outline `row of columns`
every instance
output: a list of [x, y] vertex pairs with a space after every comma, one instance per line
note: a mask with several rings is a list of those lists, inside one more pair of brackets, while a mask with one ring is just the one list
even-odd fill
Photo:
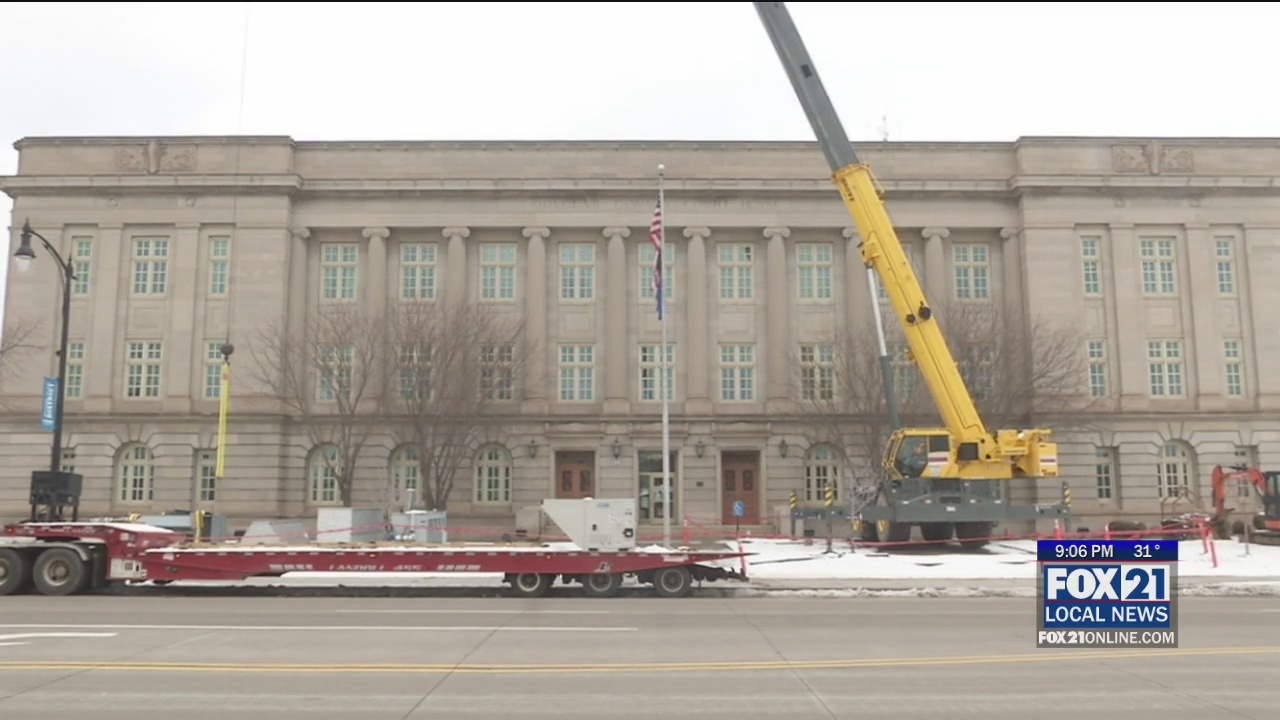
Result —
[[[605, 411], [626, 412], [630, 390], [626, 353], [609, 350], [627, 347], [627, 319], [634, 303], [628, 295], [627, 241], [633, 232], [629, 227], [613, 226], [601, 230], [607, 242], [604, 290], [607, 320], [605, 324]], [[767, 331], [765, 389], [767, 403], [790, 399], [790, 332], [793, 283], [789, 282], [786, 245], [792, 234], [789, 227], [771, 226], [761, 232], [767, 240], [765, 262]], [[709, 412], [711, 400], [710, 344], [708, 283], [694, 280], [683, 284], [687, 304], [685, 358], [689, 367], [705, 369], [687, 374], [688, 412]], [[547, 304], [546, 241], [552, 233], [548, 227], [522, 227], [521, 236], [527, 241], [524, 278], [527, 334], [536, 347], [547, 348]], [[467, 241], [471, 235], [469, 227], [444, 227], [440, 236], [447, 241], [441, 268], [446, 302], [464, 302], [469, 284], [450, 280], [467, 277]], [[948, 289], [944, 243], [951, 233], [946, 227], [925, 227], [921, 234], [925, 241], [923, 279], [930, 297], [941, 297]], [[846, 241], [845, 303], [850, 311], [865, 310], [869, 299], [856, 229], [844, 228], [842, 235]], [[367, 242], [369, 288], [386, 288], [388, 227], [365, 227], [360, 234]], [[293, 231], [290, 300], [295, 307], [307, 307], [307, 243], [311, 230], [304, 228]], [[676, 258], [687, 263], [687, 278], [706, 278], [706, 243], [712, 232], [708, 227], [690, 226], [680, 231], [687, 244]], [[547, 383], [535, 382], [525, 391], [532, 411], [546, 410]], [[530, 377], [547, 378], [547, 353], [539, 352], [529, 359]], [[384, 311], [387, 292], [367, 294], [368, 309], [376, 315]], [[293, 333], [301, 333], [306, 312], [290, 312]], [[1018, 237], [1016, 229], [1004, 229], [1000, 236], [1007, 240]], [[1016, 271], [1018, 265], [1006, 263], [1006, 271]], [[838, 274], [833, 266], [833, 285], [837, 285]]]

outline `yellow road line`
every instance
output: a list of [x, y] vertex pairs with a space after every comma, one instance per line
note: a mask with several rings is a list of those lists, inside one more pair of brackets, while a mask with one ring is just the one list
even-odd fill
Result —
[[110, 672], [256, 673], [297, 674], [354, 673], [395, 674], [555, 674], [691, 672], [714, 672], [878, 668], [914, 666], [965, 665], [1007, 663], [1092, 661], [1140, 658], [1280, 654], [1280, 646], [1136, 650], [1069, 650], [1019, 654], [935, 657], [778, 661], [607, 663], [589, 664], [461, 664], [434, 663], [378, 664], [204, 663], [107, 661], [0, 661], [0, 671], [96, 670]]

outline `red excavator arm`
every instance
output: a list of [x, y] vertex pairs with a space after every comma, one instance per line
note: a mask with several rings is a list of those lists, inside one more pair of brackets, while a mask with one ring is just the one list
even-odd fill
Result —
[[1230, 510], [1226, 508], [1227, 486], [1231, 481], [1246, 481], [1253, 486], [1262, 502], [1263, 508], [1261, 523], [1254, 523], [1258, 530], [1280, 532], [1280, 472], [1272, 472], [1264, 473], [1256, 468], [1239, 465], [1226, 468], [1220, 465], [1213, 468], [1212, 475], [1212, 486], [1214, 510], [1210, 523], [1215, 526], [1224, 527]]

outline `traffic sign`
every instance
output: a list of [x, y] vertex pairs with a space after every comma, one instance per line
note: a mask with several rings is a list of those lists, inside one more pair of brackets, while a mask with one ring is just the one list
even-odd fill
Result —
[[733, 505], [733, 512], [734, 516], [740, 518], [745, 515], [745, 503], [741, 500], [736, 500]]

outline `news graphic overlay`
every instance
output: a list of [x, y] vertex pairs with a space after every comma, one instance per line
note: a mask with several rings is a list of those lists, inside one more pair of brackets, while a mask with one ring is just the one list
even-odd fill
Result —
[[1174, 540], [1116, 540], [1072, 539], [1070, 540], [1038, 540], [1037, 647], [1128, 648], [1178, 648], [1176, 587], [1179, 543]]

